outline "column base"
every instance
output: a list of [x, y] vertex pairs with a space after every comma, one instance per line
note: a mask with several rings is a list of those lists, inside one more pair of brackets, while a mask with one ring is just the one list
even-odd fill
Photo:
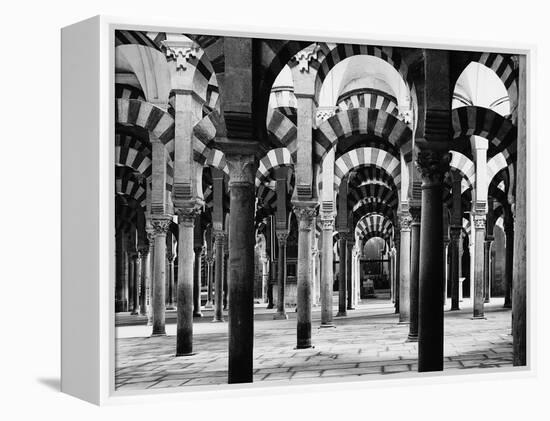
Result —
[[266, 308], [267, 309], [273, 309], [274, 307], [274, 305], [272, 304], [268, 304]]
[[188, 352], [190, 353], [184, 353], [174, 355], [177, 357], [183, 357], [192, 356], [198, 354], [195, 352]]
[[356, 309], [352, 306], [348, 306], [347, 309], [348, 310], [354, 310]]
[[331, 323], [327, 323], [325, 324], [321, 324], [319, 327], [319, 329], [330, 328], [336, 328], [336, 325], [335, 325]]
[[296, 350], [303, 349], [316, 348], [312, 345], [310, 344], [308, 345], [297, 345], [294, 349]]
[[198, 318], [204, 317], [203, 316], [203, 314], [199, 312], [197, 313], [194, 312], [193, 315], [194, 319], [195, 317]]
[[139, 311], [133, 311], [132, 310], [131, 315], [140, 315]]
[[400, 321], [399, 320], [398, 325], [409, 325], [410, 323], [410, 321]]
[[490, 299], [488, 298], [487, 297], [484, 301], [484, 303], [490, 303]]
[[418, 342], [418, 335], [411, 335], [409, 334], [406, 340], [406, 342]]
[[348, 315], [346, 314], [348, 313], [339, 311], [336, 315], [336, 317], [345, 317]]
[[507, 308], [511, 309], [512, 308], [512, 304], [510, 303], [505, 303], [503, 306], [503, 308]]
[[166, 336], [166, 332], [154, 332], [149, 336], [152, 337]]
[[473, 320], [484, 320], [488, 319], [483, 315], [479, 315], [481, 316], [474, 316], [469, 319]]
[[214, 318], [212, 321], [212, 323], [226, 322], [225, 321], [223, 318], [219, 319]]
[[273, 320], [286, 320], [288, 319], [288, 315], [285, 313], [277, 313], [273, 315]]

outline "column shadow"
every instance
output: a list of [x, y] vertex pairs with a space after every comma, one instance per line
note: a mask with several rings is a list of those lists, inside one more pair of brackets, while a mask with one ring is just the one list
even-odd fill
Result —
[[37, 382], [57, 392], [61, 391], [60, 390], [60, 378], [55, 378], [51, 377], [53, 378], [39, 378], [38, 377]]

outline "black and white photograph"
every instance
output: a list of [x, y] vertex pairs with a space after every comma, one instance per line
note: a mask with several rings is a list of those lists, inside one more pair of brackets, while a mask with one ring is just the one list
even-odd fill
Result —
[[114, 73], [113, 95], [114, 203], [114, 308], [115, 338], [114, 391], [132, 393], [162, 389], [197, 389], [234, 384], [286, 385], [379, 380], [389, 376], [401, 378], [522, 370], [529, 366], [527, 279], [526, 132], [527, 56], [494, 50], [445, 49], [314, 39], [259, 38], [202, 33], [152, 32], [148, 29], [118, 27], [113, 31]]

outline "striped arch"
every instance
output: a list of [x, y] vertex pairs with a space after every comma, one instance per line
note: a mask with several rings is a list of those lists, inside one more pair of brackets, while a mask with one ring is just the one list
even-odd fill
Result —
[[336, 147], [338, 140], [358, 134], [368, 134], [375, 135], [387, 141], [397, 149], [402, 151], [405, 156], [409, 156], [409, 161], [412, 157], [412, 130], [404, 123], [391, 114], [379, 109], [363, 108], [357, 108], [337, 113], [322, 123], [319, 128], [314, 131], [314, 162], [320, 164], [330, 149]]
[[381, 202], [375, 202], [365, 201], [357, 204], [358, 206], [354, 207], [353, 214], [353, 224], [356, 225], [361, 218], [366, 215], [374, 213], [382, 215], [389, 220], [393, 220], [395, 213], [395, 209], [385, 203]]
[[376, 148], [364, 147], [352, 150], [338, 158], [335, 163], [334, 191], [338, 191], [339, 185], [346, 174], [350, 171], [358, 167], [371, 165], [385, 170], [391, 177], [399, 193], [401, 186], [400, 161], [387, 152]]
[[295, 123], [277, 109], [269, 109], [267, 119], [267, 131], [273, 135], [280, 146], [288, 148], [291, 154], [295, 157], [297, 148], [296, 142], [297, 136], [297, 128]]
[[406, 63], [395, 49], [391, 47], [386, 47], [372, 46], [361, 44], [335, 44], [337, 45], [322, 44], [323, 51], [327, 50], [324, 57], [321, 61], [317, 75], [316, 87], [320, 87], [328, 74], [333, 67], [340, 62], [350, 57], [358, 55], [367, 55], [379, 58], [385, 61], [393, 67], [401, 76], [405, 85], [409, 88], [412, 101], [413, 104], [417, 105], [417, 100], [416, 89], [413, 80]]
[[348, 188], [348, 207], [354, 211], [364, 204], [373, 203], [383, 204], [396, 209], [398, 204], [398, 196], [395, 190], [379, 184], [368, 183], [352, 188]]
[[155, 40], [149, 37], [145, 31], [119, 30], [115, 30], [115, 47], [122, 45], [139, 45], [152, 48], [157, 51], [161, 51], [160, 43], [155, 42]]
[[498, 153], [489, 160], [487, 164], [487, 184], [490, 185], [497, 174], [503, 170], [507, 169], [508, 165], [504, 155], [502, 153]]
[[[269, 101], [269, 109], [275, 110], [279, 111], [281, 113], [295, 124], [297, 120], [297, 100], [294, 94], [294, 88], [291, 86], [280, 86], [271, 90]], [[269, 120], [269, 110], [268, 111], [268, 122]]]
[[377, 236], [389, 241], [393, 234], [393, 225], [391, 221], [383, 215], [375, 213], [371, 213], [362, 217], [357, 224], [355, 230], [355, 237], [361, 241], [365, 238], [371, 238]]
[[257, 194], [258, 202], [258, 206], [266, 209], [272, 212], [276, 210], [277, 205], [276, 201], [277, 197], [276, 192], [267, 186], [263, 184], [258, 187]]
[[265, 180], [273, 169], [283, 166], [294, 166], [294, 161], [292, 158], [290, 151], [286, 148], [279, 148], [270, 150], [260, 161], [258, 169], [256, 175], [256, 187], [258, 188]]
[[169, 113], [154, 105], [148, 102], [132, 99], [116, 99], [115, 118], [116, 123], [127, 125], [134, 125], [140, 127], [149, 131], [164, 144], [171, 159], [174, 160], [174, 134], [175, 130], [174, 119]]
[[141, 207], [145, 206], [146, 194], [146, 187], [143, 179], [141, 178], [129, 168], [118, 167], [115, 172], [115, 193], [119, 195], [124, 195], [134, 199]]
[[518, 89], [517, 81], [518, 73], [510, 57], [495, 53], [478, 53], [478, 57], [474, 57], [474, 61], [475, 61], [493, 70], [502, 81], [508, 93], [511, 105], [512, 105], [511, 110], [512, 114], [517, 105]]
[[118, 83], [115, 86], [115, 98], [128, 99], [135, 99], [143, 101], [145, 100], [145, 95], [141, 89], [131, 85]]
[[396, 98], [384, 92], [371, 89], [358, 89], [346, 93], [340, 96], [337, 101], [337, 105], [340, 111], [344, 111], [355, 108], [364, 108], [379, 109], [393, 115], [398, 119], [399, 112]]
[[152, 171], [151, 150], [148, 145], [134, 138], [120, 134], [116, 134], [115, 139], [115, 164], [131, 168], [144, 175], [147, 179], [151, 179]]
[[451, 151], [451, 155], [452, 157], [449, 165], [456, 170], [462, 175], [461, 190], [461, 194], [465, 191], [470, 188], [475, 188], [475, 164], [467, 157], [459, 152], [455, 151]]
[[[509, 148], [513, 148], [517, 139], [517, 128], [508, 120], [491, 110], [486, 108], [473, 106], [455, 108], [452, 112], [452, 116], [454, 135], [455, 139], [464, 136], [470, 136], [475, 135], [486, 138], [489, 142], [489, 149], [487, 155], [489, 159], [501, 151], [510, 158], [511, 154], [506, 152]], [[508, 158], [506, 162], [510, 163], [512, 161]]]
[[223, 152], [217, 149], [208, 149], [208, 153], [205, 157], [204, 165], [207, 165], [211, 167], [216, 168], [222, 171], [229, 176], [229, 170], [225, 156]]

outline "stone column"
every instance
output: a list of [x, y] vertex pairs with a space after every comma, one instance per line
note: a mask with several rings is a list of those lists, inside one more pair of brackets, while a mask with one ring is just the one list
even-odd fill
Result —
[[224, 253], [225, 233], [222, 231], [215, 231], [214, 234], [215, 264], [215, 280], [214, 303], [214, 313], [213, 322], [223, 322], [223, 284], [224, 262]]
[[178, 267], [177, 298], [176, 302], [177, 314], [176, 356], [187, 356], [193, 354], [193, 277], [194, 254], [193, 247], [194, 227], [197, 209], [189, 207], [178, 210]]
[[[193, 288], [193, 317], [202, 317], [201, 308], [201, 264], [203, 248], [202, 245], [194, 247], [194, 265]], [[195, 223], [199, 223], [196, 220]]]
[[459, 280], [460, 272], [459, 274], [460, 260], [460, 246], [461, 226], [451, 226], [450, 231], [450, 268], [451, 290], [451, 311], [459, 310], [459, 302], [460, 298], [459, 289]]
[[400, 235], [400, 252], [399, 303], [399, 323], [408, 323], [410, 320], [410, 265], [411, 261], [410, 256], [411, 229], [410, 227], [412, 219], [408, 213], [407, 213], [400, 216]]
[[339, 294], [338, 310], [337, 317], [343, 317], [347, 316], [346, 303], [346, 281], [345, 277], [346, 269], [346, 240], [344, 232], [339, 232], [339, 267], [338, 284]]
[[514, 248], [514, 237], [513, 222], [511, 221], [507, 223], [505, 219], [504, 229], [505, 231], [505, 274], [504, 272], [505, 280], [505, 287], [504, 308], [512, 308], [513, 270]]
[[484, 274], [485, 270], [484, 248], [486, 221], [484, 214], [476, 214], [474, 217], [475, 240], [474, 251], [475, 256], [474, 257], [475, 261], [474, 266], [474, 285], [473, 308], [473, 319], [485, 319], [484, 314]]
[[132, 293], [133, 308], [132, 315], [140, 315], [140, 302], [139, 297], [141, 282], [141, 261], [140, 256], [138, 251], [133, 253], [133, 289]]
[[312, 289], [310, 273], [311, 271], [311, 231], [313, 229], [313, 222], [316, 212], [315, 202], [295, 202], [295, 206], [294, 210], [296, 214], [298, 223], [298, 250], [297, 273], [297, 349], [311, 348], [311, 317], [312, 295]]
[[443, 340], [444, 336], [443, 309], [441, 302], [441, 297], [443, 293], [444, 265], [440, 256], [443, 245], [443, 217], [442, 212], [443, 178], [448, 169], [449, 155], [443, 152], [425, 149], [418, 152], [417, 163], [422, 179], [421, 229], [420, 234], [419, 285], [419, 318], [418, 341], [418, 372], [443, 371]]
[[115, 312], [122, 312], [126, 311], [127, 305], [125, 301], [124, 293], [125, 261], [124, 238], [125, 234], [121, 231], [117, 230], [115, 239], [116, 243], [116, 247], [115, 251], [116, 255], [116, 275], [115, 298]]
[[134, 314], [134, 309], [135, 301], [134, 297], [135, 281], [135, 257], [136, 253], [134, 249], [127, 252], [128, 260], [128, 278], [127, 276], [128, 284], [128, 312], [129, 310], [133, 316]]
[[518, 75], [518, 112], [517, 125], [518, 129], [517, 148], [516, 191], [514, 222], [514, 229], [515, 233], [514, 240], [513, 285], [512, 313], [513, 361], [514, 366], [522, 366], [527, 364], [527, 324], [526, 291], [527, 287], [526, 270], [527, 259], [526, 252], [526, 239], [527, 235], [526, 226], [526, 196], [527, 182], [526, 169], [527, 163], [526, 151], [527, 147], [526, 112], [527, 66], [532, 65], [526, 62], [526, 55], [518, 55], [517, 59]]
[[334, 219], [334, 215], [330, 214], [321, 214], [322, 232], [321, 239], [322, 243], [321, 248], [321, 283], [320, 287], [321, 293], [321, 327], [333, 327], [333, 283], [334, 279], [333, 268], [333, 241]]
[[288, 234], [287, 232], [277, 232], [278, 247], [278, 259], [277, 282], [278, 291], [277, 302], [277, 311], [273, 318], [276, 319], [287, 319], [288, 317], [286, 313], [285, 304], [285, 296], [286, 274], [286, 246]]
[[207, 265], [207, 301], [205, 304], [205, 308], [208, 309], [212, 309], [213, 307], [213, 303], [212, 299], [213, 295], [213, 269], [214, 259], [211, 255], [207, 255], [206, 259]]
[[224, 266], [223, 279], [223, 296], [222, 300], [223, 306], [223, 310], [228, 310], [228, 295], [229, 287], [228, 289], [229, 277], [229, 252], [228, 247], [229, 245], [228, 234], [226, 233], [224, 245], [224, 261], [223, 268]]
[[175, 299], [174, 276], [174, 263], [175, 257], [174, 253], [170, 250], [167, 254], [167, 266], [168, 270], [167, 279], [167, 309], [172, 310], [175, 308], [174, 303]]
[[410, 320], [408, 340], [411, 341], [418, 341], [418, 323], [419, 301], [419, 270], [420, 248], [420, 243], [421, 209], [418, 207], [410, 207], [411, 221], [410, 227], [411, 231], [411, 251], [410, 284]]
[[494, 237], [487, 235], [484, 244], [484, 269], [485, 267], [484, 274], [484, 303], [490, 303], [490, 292], [491, 260], [491, 245], [493, 241]]
[[140, 315], [145, 316], [148, 314], [147, 307], [148, 303], [147, 296], [148, 289], [147, 284], [148, 269], [149, 249], [149, 245], [143, 245], [139, 247], [138, 251], [141, 264], [140, 285]]
[[399, 278], [400, 280], [400, 242], [401, 244], [400, 237], [400, 232], [397, 226], [394, 231], [394, 239], [396, 250], [395, 248], [394, 269], [394, 299], [394, 303], [395, 313], [399, 313], [400, 309], [400, 305], [399, 301], [400, 299], [400, 295], [399, 291], [400, 285]]
[[353, 256], [354, 238], [353, 234], [348, 234], [346, 241], [346, 278], [347, 300], [347, 310], [354, 310], [353, 302], [354, 286], [352, 280], [352, 268]]
[[153, 323], [153, 317], [152, 294], [154, 274], [154, 246], [155, 242], [154, 235], [154, 230], [151, 223], [151, 228], [148, 229], [147, 234], [149, 245], [147, 264], [146, 281], [146, 294], [147, 316], [147, 325], [152, 327]]
[[447, 288], [449, 277], [449, 248], [450, 240], [446, 233], [445, 234], [443, 243], [444, 251], [443, 255], [444, 267], [444, 274], [445, 272], [443, 287], [442, 305], [445, 307], [447, 299], [448, 291], [447, 293]]
[[171, 222], [171, 217], [167, 215], [153, 215], [151, 221], [154, 232], [154, 270], [152, 290], [152, 336], [162, 335], [166, 335], [165, 326], [165, 271], [166, 267], [165, 263], [166, 259], [166, 233]]

